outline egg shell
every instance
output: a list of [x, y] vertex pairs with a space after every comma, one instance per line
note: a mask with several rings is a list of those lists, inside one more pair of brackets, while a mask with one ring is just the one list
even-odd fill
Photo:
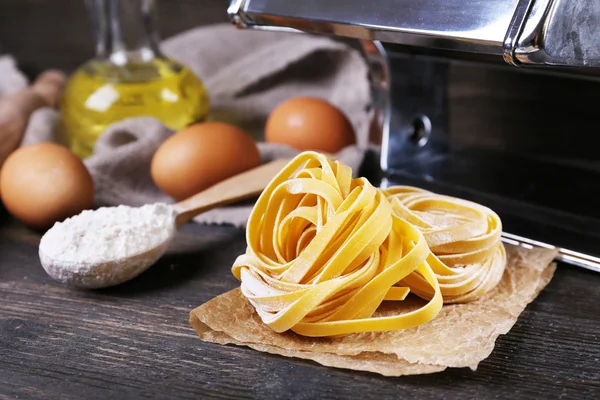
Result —
[[268, 117], [265, 130], [265, 138], [267, 142], [285, 144], [302, 151], [311, 150], [335, 153], [348, 146], [356, 143], [355, 132], [350, 122], [343, 112], [325, 100], [313, 97], [296, 97], [285, 101], [275, 108]]
[[153, 157], [151, 165], [151, 174], [154, 182], [162, 191], [179, 201], [189, 197], [227, 178], [260, 165], [260, 154], [256, 144], [252, 138], [242, 130], [232, 125], [220, 122], [206, 122], [192, 125], [176, 133], [167, 139], [159, 148]]
[[44, 231], [51, 227], [54, 223], [75, 215], [92, 206], [94, 195], [94, 187], [92, 178], [84, 164], [68, 148], [52, 143], [38, 143], [17, 149], [7, 158], [0, 171], [0, 191], [2, 195], [2, 201], [9, 213], [29, 227], [40, 231]]

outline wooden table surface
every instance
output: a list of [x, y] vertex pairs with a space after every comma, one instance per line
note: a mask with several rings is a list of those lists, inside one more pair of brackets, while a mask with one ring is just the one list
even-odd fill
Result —
[[188, 225], [177, 239], [173, 251], [136, 280], [108, 290], [80, 291], [71, 289], [53, 281], [42, 269], [37, 256], [38, 236], [4, 214], [0, 223], [0, 397], [53, 399], [62, 398], [118, 399], [125, 398], [290, 398], [305, 399], [328, 398], [525, 398], [596, 398], [600, 393], [600, 316], [598, 312], [600, 275], [560, 264], [552, 282], [526, 310], [509, 334], [500, 337], [492, 354], [477, 370], [455, 369], [432, 375], [388, 378], [372, 374], [330, 368], [308, 361], [266, 354], [242, 347], [218, 345], [202, 342], [188, 323], [188, 312], [196, 306], [239, 285], [229, 271], [233, 260], [246, 248], [243, 233], [235, 228]]

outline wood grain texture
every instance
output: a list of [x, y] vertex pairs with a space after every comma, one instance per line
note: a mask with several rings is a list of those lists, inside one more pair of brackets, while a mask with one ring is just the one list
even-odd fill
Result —
[[592, 398], [600, 394], [600, 344], [598, 336], [600, 317], [594, 305], [600, 303], [600, 293], [597, 289], [598, 274], [561, 265], [551, 283], [527, 309], [509, 334], [500, 338], [492, 355], [474, 372], [467, 369], [449, 370], [435, 375], [391, 378], [324, 367], [312, 362], [264, 354], [240, 347], [214, 345], [200, 341], [188, 323], [188, 313], [192, 308], [238, 285], [230, 272], [231, 263], [245, 248], [243, 233], [233, 228], [186, 225], [170, 253], [137, 279], [115, 288], [95, 291], [73, 290], [53, 281], [45, 274], [36, 256], [39, 236], [4, 216], [0, 231], [0, 394], [12, 398], [192, 398], [358, 398], [497, 398]]
[[176, 222], [178, 226], [188, 221], [195, 216], [210, 209], [220, 206], [233, 203], [253, 197], [257, 197], [281, 170], [286, 166], [290, 159], [278, 159], [251, 169], [224, 180], [174, 205], [177, 214]]

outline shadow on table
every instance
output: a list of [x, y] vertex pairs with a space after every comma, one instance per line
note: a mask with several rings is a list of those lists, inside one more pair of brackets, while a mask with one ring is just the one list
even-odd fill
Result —
[[[226, 263], [230, 265], [233, 260], [228, 260], [242, 251], [244, 247], [243, 232], [231, 226], [206, 226], [190, 223], [177, 234], [166, 254], [147, 270], [134, 279], [117, 286], [93, 291], [99, 294], [107, 294], [122, 297], [135, 296], [143, 292], [147, 292], [170, 288], [184, 284], [189, 281], [202, 279], [207, 274]], [[240, 250], [229, 249], [233, 246], [242, 248]]]
[[9, 215], [0, 198], [0, 224], [3, 224], [8, 221], [9, 217]]

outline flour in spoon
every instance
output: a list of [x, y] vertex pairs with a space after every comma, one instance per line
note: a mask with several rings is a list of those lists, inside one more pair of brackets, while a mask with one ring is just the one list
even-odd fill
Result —
[[83, 268], [91, 263], [98, 263], [122, 259], [146, 252], [154, 248], [169, 239], [175, 229], [173, 208], [167, 204], [157, 203], [138, 207], [121, 206], [113, 207], [104, 207], [94, 210], [87, 210], [62, 222], [57, 223], [42, 237], [39, 250], [47, 257], [64, 263], [63, 268], [67, 267], [74, 271]]

